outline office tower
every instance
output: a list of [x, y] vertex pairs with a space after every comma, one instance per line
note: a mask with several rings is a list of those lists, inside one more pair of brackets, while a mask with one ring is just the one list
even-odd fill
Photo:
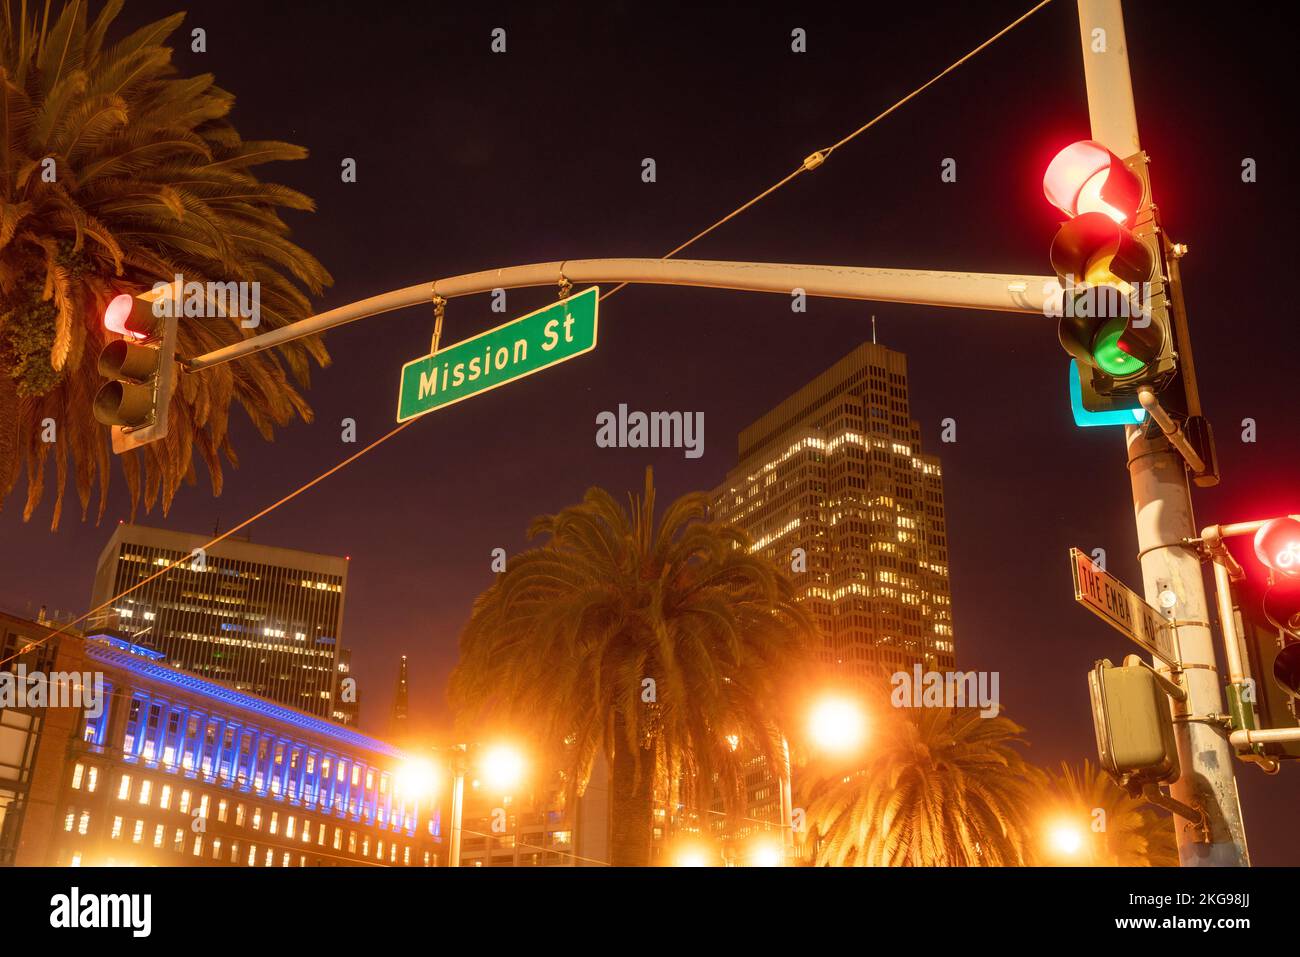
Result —
[[401, 658], [391, 721], [391, 735], [398, 738], [407, 734], [409, 728], [408, 720], [409, 697], [407, 656], [403, 655]]
[[332, 711], [348, 563], [342, 558], [229, 539], [203, 551], [208, 539], [201, 535], [123, 524], [116, 529], [100, 558], [90, 607], [95, 608], [138, 584], [143, 586], [113, 603], [109, 614], [123, 638], [161, 652], [167, 664], [326, 718]]
[[881, 667], [890, 674], [919, 662], [928, 670], [947, 671], [955, 667], [941, 470], [937, 457], [922, 454], [919, 425], [910, 418], [906, 356], [873, 343], [864, 343], [745, 429], [739, 437], [739, 462], [713, 495], [715, 516], [748, 532], [754, 548], [790, 570], [800, 596], [814, 616], [821, 636], [819, 658], [845, 674], [862, 677]]

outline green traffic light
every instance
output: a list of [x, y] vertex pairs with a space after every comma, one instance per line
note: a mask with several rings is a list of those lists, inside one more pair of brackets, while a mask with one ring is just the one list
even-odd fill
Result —
[[1145, 369], [1146, 363], [1122, 350], [1119, 345], [1119, 340], [1127, 326], [1127, 320], [1121, 317], [1110, 320], [1101, 327], [1095, 340], [1092, 355], [1098, 367], [1107, 374], [1118, 378], [1128, 376]]

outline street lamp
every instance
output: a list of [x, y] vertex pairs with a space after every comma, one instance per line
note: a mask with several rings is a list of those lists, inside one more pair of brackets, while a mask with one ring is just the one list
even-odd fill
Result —
[[785, 853], [782, 844], [767, 838], [760, 838], [755, 841], [750, 850], [749, 857], [750, 866], [759, 867], [781, 867], [785, 862]]
[[856, 702], [848, 698], [836, 696], [824, 698], [815, 705], [809, 717], [809, 731], [811, 740], [818, 749], [836, 755], [845, 756], [853, 754], [861, 747], [866, 735], [866, 722], [864, 714]]
[[1055, 852], [1062, 856], [1071, 857], [1078, 855], [1083, 846], [1083, 835], [1081, 829], [1072, 822], [1058, 822], [1052, 826], [1049, 836], [1050, 845]]
[[487, 784], [494, 790], [506, 791], [516, 786], [523, 777], [523, 757], [516, 749], [503, 745], [496, 745], [486, 750], [481, 763], [482, 774]]
[[399, 793], [417, 798], [428, 797], [434, 794], [437, 788], [435, 768], [430, 761], [417, 758], [409, 759], [398, 769], [395, 782]]
[[[479, 763], [479, 769], [489, 785], [495, 789], [504, 790], [515, 787], [523, 778], [524, 760], [522, 752], [510, 746], [499, 744], [486, 749]], [[463, 744], [452, 747], [453, 785], [451, 807], [451, 831], [449, 853], [449, 866], [460, 867], [465, 777], [469, 767], [468, 746]]]

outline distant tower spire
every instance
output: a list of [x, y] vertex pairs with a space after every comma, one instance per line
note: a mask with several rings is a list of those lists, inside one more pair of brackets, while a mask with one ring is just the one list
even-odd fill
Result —
[[408, 690], [408, 671], [407, 656], [403, 655], [401, 659], [392, 715], [392, 731], [394, 736], [400, 736], [407, 730], [409, 697]]
[[876, 317], [874, 314], [871, 316], [872, 330], [872, 341], [873, 345], [877, 344], [876, 321]]

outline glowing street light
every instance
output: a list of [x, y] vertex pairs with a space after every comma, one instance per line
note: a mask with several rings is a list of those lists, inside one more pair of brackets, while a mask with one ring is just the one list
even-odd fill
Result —
[[851, 699], [842, 697], [832, 697], [821, 700], [810, 713], [809, 728], [811, 740], [820, 749], [834, 754], [849, 755], [860, 748], [866, 736], [866, 719], [859, 705]]
[[495, 790], [507, 790], [513, 788], [522, 780], [524, 765], [523, 755], [517, 750], [506, 745], [498, 745], [490, 748], [483, 756], [481, 766], [481, 773], [487, 784]]
[[750, 850], [749, 859], [750, 866], [759, 867], [779, 867], [784, 865], [784, 855], [782, 845], [776, 841], [765, 839], [761, 839], [754, 844]]
[[398, 769], [395, 783], [400, 794], [418, 799], [431, 796], [437, 789], [437, 775], [433, 764], [427, 760], [415, 758], [407, 761]]
[[1052, 825], [1048, 835], [1051, 848], [1057, 854], [1063, 857], [1075, 857], [1082, 851], [1084, 840], [1082, 829], [1076, 824], [1068, 821], [1060, 821]]
[[698, 843], [689, 843], [678, 848], [673, 860], [673, 866], [680, 867], [712, 867], [714, 855], [710, 853], [708, 849]]

